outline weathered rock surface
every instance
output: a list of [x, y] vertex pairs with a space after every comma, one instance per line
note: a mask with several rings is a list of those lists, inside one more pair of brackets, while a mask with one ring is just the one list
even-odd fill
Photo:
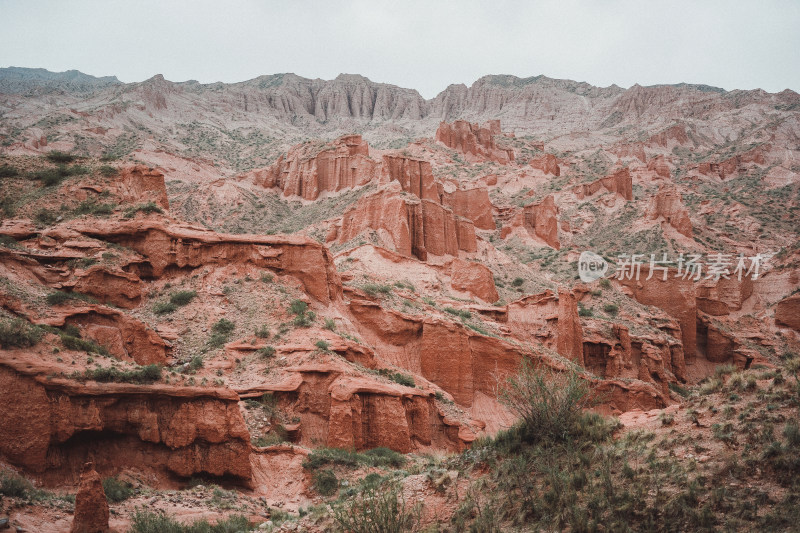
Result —
[[432, 173], [431, 164], [427, 161], [399, 155], [384, 155], [383, 160], [383, 169], [388, 181], [396, 181], [400, 183], [402, 190], [413, 194], [419, 198], [439, 203], [440, 199], [439, 192]]
[[476, 229], [494, 230], [496, 227], [492, 212], [493, 207], [486, 187], [474, 187], [472, 188], [456, 189], [449, 193], [446, 187], [442, 194], [442, 204], [452, 209], [454, 214], [465, 218], [472, 221]]
[[775, 309], [775, 321], [781, 325], [787, 326], [797, 331], [800, 331], [800, 294], [794, 294], [778, 302]]
[[632, 183], [632, 179], [628, 167], [622, 167], [609, 176], [604, 177], [591, 183], [578, 185], [573, 188], [573, 193], [580, 199], [593, 195], [601, 189], [604, 189], [609, 192], [617, 194], [628, 201], [633, 200]]
[[674, 186], [663, 186], [651, 200], [647, 210], [647, 215], [650, 219], [655, 220], [663, 217], [663, 221], [675, 228], [675, 230], [687, 237], [692, 237], [692, 225], [687, 208], [683, 203], [681, 195]]
[[84, 464], [81, 473], [79, 487], [75, 499], [75, 511], [70, 533], [105, 533], [109, 531], [109, 509], [107, 500], [104, 492], [100, 475], [95, 471], [92, 462]]
[[341, 293], [341, 285], [330, 254], [325, 246], [309, 238], [300, 236], [226, 235], [193, 226], [174, 223], [152, 217], [114, 223], [105, 223], [77, 221], [72, 226], [82, 234], [117, 243], [134, 250], [146, 259], [139, 264], [131, 265], [130, 270], [142, 277], [159, 277], [170, 269], [194, 268], [205, 265], [245, 263], [293, 276], [300, 280], [309, 294], [316, 299], [325, 302], [337, 299]]
[[514, 161], [514, 150], [498, 148], [493, 136], [500, 134], [500, 125], [499, 120], [491, 121], [483, 127], [463, 120], [457, 120], [452, 123], [441, 122], [436, 132], [436, 140], [442, 143], [446, 146], [471, 157], [476, 160], [489, 160], [504, 164]]
[[335, 192], [367, 184], [378, 177], [378, 162], [369, 157], [369, 147], [360, 135], [350, 135], [335, 140], [332, 145], [321, 150], [312, 144], [300, 144], [290, 149], [286, 156], [280, 156], [274, 164], [266, 169], [253, 171], [244, 177], [266, 188], [277, 187], [283, 191], [284, 196], [298, 196], [308, 200], [316, 200], [323, 192]]
[[122, 202], [136, 204], [150, 201], [164, 209], [169, 209], [169, 202], [163, 173], [159, 170], [140, 165], [122, 168], [118, 174], [112, 177], [110, 192], [120, 198]]
[[407, 256], [412, 256], [424, 261], [428, 255], [458, 255], [459, 250], [473, 252], [477, 250], [477, 244], [473, 222], [456, 216], [452, 210], [432, 201], [416, 199], [399, 194], [399, 187], [389, 186], [371, 195], [363, 197], [343, 215], [338, 228], [330, 234], [328, 238], [335, 238], [341, 243], [347, 242], [366, 231], [374, 231], [387, 247]]
[[529, 165], [533, 168], [557, 177], [560, 176], [560, 169], [557, 158], [553, 155], [548, 153], [540, 157], [529, 160]]
[[230, 475], [245, 481], [251, 476], [249, 458], [250, 448], [249, 435], [238, 407], [238, 396], [229, 390], [156, 384], [152, 385], [82, 383], [63, 378], [45, 377], [53, 370], [27, 352], [3, 352], [0, 370], [0, 388], [6, 392], [0, 402], [0, 415], [5, 422], [0, 429], [0, 454], [7, 460], [48, 481], [77, 480], [81, 465], [91, 458], [99, 472], [111, 475], [125, 468], [142, 469], [163, 476], [173, 474], [184, 477], [202, 473], [218, 476]]
[[553, 195], [549, 195], [539, 202], [527, 205], [517, 212], [511, 220], [501, 229], [501, 238], [507, 238], [517, 228], [523, 228], [529, 235], [540, 238], [548, 245], [556, 249], [561, 248], [558, 236], [559, 226], [558, 216], [559, 212], [558, 207], [555, 203]]
[[687, 361], [693, 360], [696, 353], [696, 328], [697, 316], [695, 283], [691, 280], [675, 276], [675, 271], [669, 271], [665, 282], [662, 272], [654, 272], [652, 277], [648, 280], [649, 269], [645, 265], [640, 272], [639, 278], [616, 280], [622, 285], [630, 289], [634, 298], [641, 303], [658, 307], [676, 319], [680, 325], [683, 351]]

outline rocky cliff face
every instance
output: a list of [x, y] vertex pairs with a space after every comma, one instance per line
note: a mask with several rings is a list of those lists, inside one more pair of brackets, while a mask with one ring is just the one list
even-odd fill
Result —
[[202, 473], [219, 476], [230, 475], [247, 481], [251, 474], [249, 460], [250, 446], [248, 433], [238, 409], [238, 396], [227, 391], [164, 386], [142, 386], [123, 384], [84, 384], [62, 379], [46, 379], [47, 368], [23, 354], [6, 353], [0, 376], [3, 388], [10, 392], [0, 406], [4, 419], [2, 453], [4, 457], [49, 481], [77, 481], [81, 467], [90, 457], [103, 472], [111, 473], [120, 468], [137, 468], [163, 475], [173, 474], [184, 477]]

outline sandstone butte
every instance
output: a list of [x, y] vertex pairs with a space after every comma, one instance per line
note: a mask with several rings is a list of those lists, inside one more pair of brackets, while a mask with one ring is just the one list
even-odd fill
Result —
[[[284, 147], [238, 175], [213, 156], [195, 159], [142, 147], [135, 159], [156, 163], [120, 162], [113, 174], [99, 172], [99, 161], [86, 158], [93, 171], [54, 185], [0, 223], [0, 297], [5, 321], [13, 316], [41, 329], [41, 338], [31, 346], [3, 345], [0, 351], [0, 459], [45, 487], [77, 487], [72, 532], [114, 529], [100, 481], [107, 476], [131, 476], [161, 488], [176, 487], [197, 476], [238, 488], [294, 511], [317, 500], [313, 476], [302, 463], [319, 446], [367, 451], [382, 446], [401, 453], [459, 452], [515, 422], [510, 412], [497, 398], [497, 387], [527, 360], [561, 371], [575, 364], [602, 400], [596, 410], [617, 415], [680, 407], [680, 387], [693, 387], [725, 364], [741, 369], [775, 366], [778, 346], [797, 346], [800, 277], [790, 240], [763, 231], [760, 211], [748, 209], [741, 194], [731, 207], [740, 218], [724, 227], [709, 220], [726, 205], [708, 188], [737, 186], [737, 178], [759, 175], [766, 187], [795, 181], [782, 147], [789, 133], [781, 130], [730, 151], [718, 151], [707, 126], [685, 119], [647, 123], [632, 140], [612, 132], [638, 123], [652, 101], [669, 101], [670, 88], [636, 88], [603, 102], [609, 117], [588, 117], [574, 109], [560, 118], [504, 114], [505, 133], [496, 117], [500, 109], [529, 109], [518, 98], [532, 87], [509, 96], [487, 80], [435, 103], [351, 76], [338, 77], [328, 93], [288, 74], [285, 80], [317, 98], [311, 106], [283, 93], [281, 108], [238, 92], [228, 103], [239, 111], [265, 113], [275, 119], [310, 116], [321, 139]], [[581, 249], [593, 247], [611, 257], [616, 244], [644, 240], [709, 252], [711, 241], [750, 251], [751, 242], [784, 251], [759, 279], [688, 279], [669, 269], [665, 279], [643, 267], [639, 278], [578, 283], [573, 266]], [[133, 90], [136, 109], [157, 115], [182, 106], [186, 88], [156, 77]], [[9, 165], [66, 145], [32, 128], [25, 140], [7, 145]], [[582, 142], [544, 134], [550, 122], [570, 123], [580, 135], [608, 119], [614, 128]], [[386, 132], [416, 132], [417, 120], [424, 136], [400, 150]], [[99, 139], [113, 134], [113, 128], [92, 123], [81, 131]], [[341, 137], [341, 117], [365, 126]], [[466, 110], [480, 100], [480, 112], [449, 115], [443, 109]], [[160, 377], [140, 377], [147, 364], [162, 368]], [[683, 152], [725, 154], [688, 161]], [[284, 233], [290, 216], [306, 226]], [[705, 110], [707, 94], [686, 104]], [[94, 120], [92, 113], [75, 110], [76, 120]], [[125, 113], [122, 107], [103, 110], [103, 116]], [[180, 291], [188, 301], [167, 306]], [[792, 107], [792, 95], [773, 98]], [[46, 217], [63, 203], [62, 216]], [[475, 121], [441, 119], [463, 115]]]

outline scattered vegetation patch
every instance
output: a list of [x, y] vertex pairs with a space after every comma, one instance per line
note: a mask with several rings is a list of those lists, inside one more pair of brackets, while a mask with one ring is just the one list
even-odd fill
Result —
[[123, 370], [113, 367], [108, 367], [85, 370], [82, 378], [99, 382], [107, 382], [130, 383], [147, 384], [159, 381], [162, 375], [162, 370], [161, 366], [155, 364], [152, 364], [129, 370]]
[[390, 285], [372, 283], [368, 283], [361, 286], [361, 288], [364, 292], [373, 297], [377, 296], [379, 294], [383, 294], [387, 295], [392, 293], [393, 287]]
[[129, 533], [234, 533], [250, 531], [251, 525], [244, 515], [233, 515], [219, 521], [212, 525], [204, 519], [186, 526], [163, 512], [156, 512], [142, 508], [136, 510], [132, 517]]
[[197, 292], [193, 290], [182, 290], [174, 293], [170, 296], [170, 303], [176, 306], [183, 306], [187, 305], [197, 296]]
[[44, 333], [42, 329], [20, 318], [12, 318], [0, 320], [0, 346], [5, 349], [10, 348], [22, 348], [31, 347], [37, 344], [41, 339]]
[[149, 202], [130, 207], [124, 212], [124, 217], [129, 219], [135, 217], [139, 213], [143, 213], [146, 215], [154, 213], [163, 213], [163, 209], [153, 202], [151, 201]]
[[355, 468], [360, 466], [383, 467], [400, 468], [405, 464], [406, 458], [401, 454], [385, 447], [381, 447], [361, 452], [336, 448], [315, 448], [302, 465], [309, 470], [317, 470], [325, 466], [335, 465]]
[[108, 477], [102, 480], [102, 484], [104, 492], [108, 500], [112, 502], [117, 503], [124, 501], [130, 498], [135, 493], [133, 486], [127, 482], [121, 481], [114, 477]]
[[396, 383], [409, 387], [416, 387], [415, 382], [412, 376], [398, 372], [393, 372], [388, 369], [379, 369], [378, 373]]

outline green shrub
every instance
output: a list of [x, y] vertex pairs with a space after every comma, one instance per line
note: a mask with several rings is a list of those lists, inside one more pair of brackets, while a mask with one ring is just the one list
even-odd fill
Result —
[[472, 317], [471, 313], [469, 311], [456, 309], [452, 307], [445, 307], [443, 310], [448, 313], [459, 317], [463, 319], [468, 319]]
[[524, 283], [524, 279], [520, 277], [516, 277], [512, 282], [512, 286], [517, 287], [521, 287]]
[[324, 322], [324, 328], [331, 331], [335, 332], [336, 328], [336, 324], [334, 319], [326, 318]]
[[257, 351], [257, 354], [261, 357], [266, 359], [270, 359], [274, 357], [276, 352], [275, 348], [272, 346], [265, 346]]
[[171, 313], [177, 310], [177, 306], [171, 302], [157, 302], [153, 308], [153, 312], [158, 315], [162, 315]]
[[107, 177], [111, 177], [117, 174], [118, 173], [118, 169], [112, 166], [108, 165], [102, 165], [99, 169], [100, 172], [102, 176]]
[[274, 278], [274, 276], [272, 273], [262, 272], [260, 277], [260, 281], [265, 283], [269, 283], [273, 282]]
[[316, 317], [315, 313], [308, 311], [308, 306], [306, 302], [296, 299], [290, 303], [289, 311], [296, 315], [293, 321], [293, 325], [300, 327], [307, 327], [311, 326]]
[[401, 385], [411, 387], [415, 387], [415, 383], [414, 378], [410, 376], [399, 372], [392, 372], [387, 369], [380, 369], [378, 372], [392, 381]]
[[187, 367], [190, 373], [194, 373], [200, 369], [204, 367], [204, 361], [201, 355], [194, 355], [190, 360]]
[[2, 235], [0, 238], [0, 246], [10, 248], [17, 249], [21, 247], [18, 241], [12, 237], [7, 235]]
[[618, 314], [619, 309], [618, 305], [611, 303], [607, 303], [609, 304], [605, 304], [603, 308], [606, 313], [614, 316]]
[[133, 383], [146, 384], [155, 382], [161, 379], [162, 368], [158, 365], [152, 364], [129, 370], [121, 370], [111, 367], [88, 369], [84, 372], [83, 378], [100, 382], [110, 382]]
[[146, 203], [133, 206], [127, 209], [124, 214], [124, 218], [132, 218], [136, 216], [139, 212], [146, 214], [159, 213], [163, 213], [163, 211], [158, 205], [151, 201]]
[[19, 170], [16, 168], [7, 164], [3, 164], [5, 165], [0, 166], [0, 178], [14, 177], [19, 175]]
[[267, 325], [263, 325], [255, 329], [255, 336], [262, 339], [268, 339], [271, 335], [271, 333]]
[[208, 343], [211, 347], [218, 348], [223, 346], [228, 340], [228, 335], [223, 334], [219, 333], [213, 333], [209, 339]]
[[339, 484], [338, 478], [331, 469], [326, 469], [315, 472], [313, 476], [313, 485], [315, 490], [322, 496], [329, 496], [334, 494], [338, 490]]
[[369, 486], [352, 498], [334, 507], [334, 520], [341, 529], [353, 533], [397, 533], [413, 531], [419, 526], [421, 511], [419, 505], [409, 509], [399, 489], [394, 485], [390, 487]]
[[327, 465], [335, 465], [349, 467], [369, 466], [376, 467], [380, 466], [398, 468], [405, 464], [406, 458], [401, 454], [385, 447], [379, 447], [362, 453], [338, 448], [316, 448], [308, 456], [303, 465], [306, 469], [315, 470]]
[[44, 333], [42, 329], [31, 324], [23, 319], [17, 318], [0, 320], [0, 346], [5, 349], [9, 348], [18, 347], [22, 348], [34, 346], [40, 341]]
[[371, 296], [375, 296], [380, 293], [381, 294], [391, 294], [393, 289], [391, 285], [387, 285], [371, 283], [367, 283], [361, 287], [364, 292]]
[[17, 497], [19, 498], [27, 496], [30, 492], [34, 490], [33, 485], [25, 479], [12, 473], [0, 473], [0, 494], [9, 497]]
[[170, 296], [170, 303], [176, 306], [184, 306], [188, 304], [197, 296], [197, 292], [193, 290], [183, 290], [175, 293]]
[[66, 163], [70, 163], [76, 160], [77, 156], [67, 153], [59, 151], [51, 151], [45, 156], [48, 160], [54, 163], [58, 163], [62, 164]]
[[220, 519], [216, 524], [212, 525], [204, 519], [187, 525], [181, 523], [162, 512], [154, 512], [143, 508], [136, 510], [132, 517], [129, 533], [238, 533], [250, 531], [251, 525], [244, 515], [232, 515], [225, 519]]
[[316, 314], [311, 311], [301, 314], [297, 315], [293, 320], [293, 324], [298, 327], [310, 327], [313, 323], [316, 318]]
[[212, 327], [212, 332], [218, 334], [226, 335], [230, 335], [235, 329], [235, 323], [225, 318], [221, 318], [221, 319], [214, 323]]
[[121, 481], [113, 477], [109, 477], [102, 480], [102, 484], [104, 492], [108, 500], [116, 503], [124, 501], [130, 498], [134, 493], [133, 487], [130, 483]]
[[515, 414], [521, 419], [525, 439], [531, 442], [543, 440], [564, 440], [576, 433], [579, 421], [583, 410], [592, 404], [589, 385], [573, 370], [558, 372], [543, 365], [536, 367], [528, 359], [523, 359], [518, 375], [508, 378], [499, 392], [499, 399]]
[[589, 317], [593, 316], [593, 312], [591, 309], [587, 308], [581, 303], [579, 301], [578, 306], [578, 315], [581, 317]]
[[610, 280], [606, 278], [602, 278], [599, 282], [600, 287], [604, 289], [609, 289], [611, 288], [611, 284]]
[[315, 345], [319, 350], [327, 352], [327, 350], [328, 352], [330, 347], [328, 342], [324, 340], [320, 339], [315, 344]]
[[95, 341], [83, 339], [76, 336], [69, 335], [65, 333], [60, 335], [61, 341], [65, 348], [72, 350], [90, 353], [96, 353], [101, 355], [108, 356], [109, 354], [108, 350], [104, 347], [99, 345]]
[[57, 217], [53, 211], [49, 209], [39, 209], [34, 215], [34, 221], [40, 226], [47, 226], [51, 225], [56, 222]]
[[307, 303], [301, 300], [296, 299], [291, 302], [289, 310], [292, 314], [299, 315], [303, 314], [307, 311], [308, 307]]
[[114, 205], [110, 204], [99, 203], [95, 200], [85, 200], [78, 205], [73, 211], [73, 214], [78, 215], [109, 215], [113, 213]]

